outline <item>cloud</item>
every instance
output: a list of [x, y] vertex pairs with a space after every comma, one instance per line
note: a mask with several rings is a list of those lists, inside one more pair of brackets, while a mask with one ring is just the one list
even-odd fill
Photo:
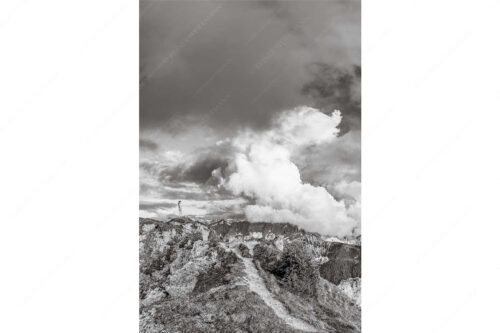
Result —
[[341, 113], [337, 111], [328, 116], [315, 109], [307, 107], [300, 107], [283, 113], [274, 120], [272, 129], [262, 132], [247, 131], [232, 139], [231, 143], [235, 150], [230, 165], [225, 172], [228, 176], [222, 178], [220, 185], [234, 194], [252, 198], [255, 202], [244, 209], [247, 218], [252, 221], [289, 222], [296, 224], [306, 230], [343, 237], [351, 234], [359, 227], [359, 221], [350, 212], [344, 201], [338, 201], [323, 187], [303, 182], [299, 169], [291, 160], [292, 153], [317, 144], [333, 143], [339, 131], [338, 126], [341, 120]]
[[[197, 216], [205, 218], [244, 218], [243, 208], [246, 204], [245, 200], [241, 198], [237, 198], [229, 200], [198, 200], [182, 199], [183, 214], [193, 216]], [[140, 201], [140, 216], [145, 217], [156, 218], [166, 220], [178, 216], [178, 207], [177, 202], [178, 198], [172, 198], [170, 199], [144, 199]]]
[[159, 173], [159, 178], [162, 183], [179, 182], [191, 182], [203, 184], [210, 180], [214, 169], [227, 167], [227, 157], [222, 154], [215, 151], [205, 151], [200, 154], [191, 154], [192, 159], [185, 161], [179, 161], [173, 168], [166, 168]]
[[139, 209], [142, 210], [146, 211], [149, 210], [164, 209], [168, 209], [177, 207], [177, 205], [176, 203], [166, 202], [161, 203], [155, 202], [140, 202]]
[[[200, 2], [160, 1], [153, 3], [150, 8], [144, 11], [141, 21], [140, 40], [141, 77], [145, 78], [140, 93], [140, 122], [142, 130], [164, 129], [170, 133], [181, 135], [192, 126], [202, 123], [206, 126], [231, 135], [240, 129], [248, 127], [259, 130], [268, 129], [275, 115], [282, 111], [299, 105], [313, 103], [326, 113], [334, 110], [322, 104], [329, 99], [345, 113], [346, 126], [352, 127], [350, 103], [338, 98], [330, 99], [316, 96], [316, 92], [321, 90], [318, 85], [329, 79], [330, 74], [341, 73], [339, 77], [334, 75], [334, 82], [360, 65], [360, 1], [338, 1], [300, 1], [204, 1]], [[324, 72], [322, 65], [332, 69]]]
[[308, 67], [314, 78], [302, 87], [302, 93], [311, 97], [314, 102], [314, 106], [325, 112], [330, 112], [335, 109], [341, 109], [343, 112], [343, 121], [341, 125], [341, 134], [345, 133], [352, 129], [359, 130], [361, 125], [361, 69], [358, 65], [347, 69], [337, 68], [325, 63], [315, 63]]
[[140, 148], [145, 150], [156, 151], [158, 148], [159, 147], [157, 143], [151, 140], [144, 139], [140, 139], [139, 144]]
[[348, 181], [342, 181], [336, 184], [335, 183], [334, 189], [331, 191], [335, 192], [338, 196], [345, 198], [351, 198], [351, 200], [359, 202], [361, 201], [361, 183], [358, 181], [346, 182]]
[[[361, 125], [360, 98], [361, 61], [360, 52], [360, 0], [304, 1], [208, 1], [156, 1], [141, 8], [140, 44], [140, 65], [141, 187], [142, 213], [163, 217], [175, 213], [176, 207], [146, 206], [157, 198], [162, 203], [183, 199], [186, 211], [222, 215], [246, 213], [248, 220], [292, 221], [308, 230], [340, 235], [348, 233], [359, 226], [359, 199], [355, 195], [355, 189], [360, 180], [360, 129]], [[298, 105], [309, 105], [315, 108], [294, 108]], [[342, 122], [338, 113], [333, 113], [337, 109], [342, 110]]]
[[[173, 152], [163, 152], [161, 162], [142, 162], [141, 169], [147, 174], [141, 178], [144, 186], [149, 181], [156, 183], [155, 196], [171, 200], [179, 199], [206, 202], [204, 207], [195, 206], [196, 210], [205, 209], [206, 214], [218, 212], [223, 215], [244, 213], [249, 221], [291, 222], [306, 230], [343, 237], [358, 232], [360, 219], [359, 170], [352, 165], [357, 163], [343, 152], [356, 152], [357, 143], [353, 143], [352, 136], [357, 137], [355, 131], [338, 138], [342, 116], [339, 110], [326, 114], [314, 108], [302, 106], [275, 115], [269, 130], [256, 130], [248, 128], [211, 146], [200, 148], [188, 154], [180, 154]], [[231, 200], [240, 200], [237, 205], [230, 205]], [[144, 195], [152, 195], [150, 186], [144, 188], [150, 191]]]
[[[197, 153], [189, 154], [182, 154], [176, 151], [169, 151], [159, 152], [153, 156], [141, 155], [140, 172], [140, 211], [141, 217], [151, 217], [161, 219], [167, 219], [177, 215], [177, 201], [182, 200], [185, 215], [199, 215], [208, 216], [213, 215], [229, 217], [241, 216], [242, 210], [240, 206], [247, 202], [210, 182], [211, 176], [210, 172], [220, 164], [210, 164], [211, 158], [208, 150]], [[216, 148], [211, 151], [217, 152]]]
[[338, 183], [342, 181], [352, 182], [353, 181], [361, 181], [361, 141], [360, 130], [355, 131], [351, 131], [335, 140], [335, 144], [322, 144], [310, 147], [292, 155], [292, 160], [299, 168], [304, 181], [308, 182], [315, 185], [330, 186]]

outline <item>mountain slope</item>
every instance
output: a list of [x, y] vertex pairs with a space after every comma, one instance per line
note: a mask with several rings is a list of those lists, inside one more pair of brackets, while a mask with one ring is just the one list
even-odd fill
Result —
[[[326, 274], [335, 284], [322, 276], [321, 269], [327, 263], [335, 260], [334, 256], [342, 253], [340, 262], [344, 266], [350, 254], [357, 254], [351, 250], [339, 251], [337, 247], [352, 246], [323, 240], [319, 235], [309, 234], [289, 224], [234, 222], [221, 221], [213, 224], [177, 219], [164, 222], [140, 218], [140, 332], [360, 332], [360, 308], [358, 304], [359, 284], [353, 284], [350, 279], [359, 279], [347, 273], [359, 273], [356, 269], [344, 269], [341, 276]], [[353, 257], [352, 262], [361, 260]], [[329, 265], [326, 273], [333, 268]]]

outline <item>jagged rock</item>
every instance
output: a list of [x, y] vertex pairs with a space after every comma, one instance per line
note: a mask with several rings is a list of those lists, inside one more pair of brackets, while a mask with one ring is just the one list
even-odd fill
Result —
[[[221, 221], [211, 224], [184, 219], [177, 219], [164, 222], [140, 218], [140, 333], [168, 332], [304, 332], [294, 322], [310, 325], [320, 332], [360, 332], [360, 308], [355, 299], [359, 290], [360, 280], [348, 280], [356, 271], [360, 246], [351, 248], [339, 243], [324, 240], [318, 235], [305, 232], [290, 224], [258, 223]], [[330, 274], [329, 269], [340, 269], [340, 273]], [[319, 264], [323, 270], [324, 280], [320, 276]], [[341, 279], [338, 287], [331, 282]], [[333, 266], [323, 266], [333, 261]]]
[[292, 242], [287, 244], [282, 254], [269, 245], [261, 244], [255, 246], [254, 251], [254, 255], [256, 259], [260, 264], [263, 269], [273, 274], [277, 279], [280, 285], [286, 288], [290, 291], [305, 296], [314, 296], [316, 293], [316, 285], [319, 279], [319, 274], [318, 269], [313, 263], [313, 258], [303, 243], [297, 242]]
[[294, 225], [287, 223], [278, 223], [256, 222], [251, 222], [245, 221], [229, 223], [224, 220], [222, 220], [210, 225], [210, 228], [223, 238], [240, 234], [243, 235], [247, 235], [253, 233], [260, 233], [264, 235], [271, 233], [275, 234], [286, 235], [304, 234], [305, 232]]
[[307, 249], [301, 242], [292, 242], [287, 245], [273, 272], [273, 274], [279, 277], [283, 285], [290, 291], [306, 296], [316, 296], [316, 285], [319, 279], [319, 272], [317, 267], [313, 263], [313, 256], [305, 249]]
[[247, 258], [251, 258], [252, 257], [249, 249], [245, 244], [241, 243], [240, 244], [238, 247], [239, 250], [242, 256]]
[[326, 254], [329, 260], [320, 266], [320, 273], [323, 278], [337, 285], [343, 280], [353, 278], [361, 277], [361, 246], [338, 243], [331, 243], [328, 248]]
[[255, 246], [253, 251], [254, 253], [254, 257], [259, 263], [261, 267], [265, 270], [270, 271], [274, 270], [278, 262], [280, 255], [280, 251], [273, 247], [265, 243], [260, 243]]
[[219, 260], [212, 265], [206, 272], [203, 272], [198, 276], [196, 284], [194, 288], [193, 293], [198, 293], [207, 291], [211, 289], [228, 283], [231, 279], [230, 275], [233, 265], [237, 262], [237, 258], [235, 254], [231, 252], [227, 252], [218, 250], [218, 256]]
[[348, 278], [350, 279], [342, 280], [338, 286], [341, 291], [356, 302], [356, 304], [360, 305], [361, 303], [361, 282], [360, 278]]

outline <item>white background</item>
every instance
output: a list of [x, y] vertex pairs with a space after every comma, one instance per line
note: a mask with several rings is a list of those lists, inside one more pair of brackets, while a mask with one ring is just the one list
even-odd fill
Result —
[[[138, 2], [126, 0], [46, 1], [0, 1], [0, 208], [0, 265], [0, 332], [138, 332], [138, 17]], [[363, 1], [363, 332], [498, 332], [500, 285], [498, 190], [499, 185], [499, 64], [500, 3], [496, 1]]]

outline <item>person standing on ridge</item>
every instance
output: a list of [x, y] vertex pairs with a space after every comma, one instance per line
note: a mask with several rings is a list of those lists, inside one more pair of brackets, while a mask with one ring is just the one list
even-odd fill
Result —
[[181, 207], [182, 201], [179, 200], [178, 203], [178, 208], [179, 216], [180, 216], [184, 215], [182, 213], [182, 205]]

